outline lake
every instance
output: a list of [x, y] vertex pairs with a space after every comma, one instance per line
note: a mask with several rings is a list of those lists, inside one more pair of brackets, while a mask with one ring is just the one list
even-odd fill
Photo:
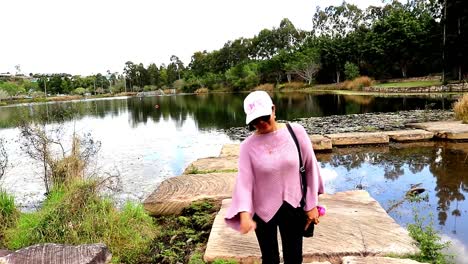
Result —
[[[91, 165], [91, 169], [101, 175], [111, 174], [120, 176], [123, 190], [115, 196], [117, 200], [142, 200], [165, 179], [181, 174], [187, 165], [199, 158], [218, 155], [222, 146], [227, 143], [239, 143], [224, 132], [226, 128], [244, 126], [245, 117], [242, 104], [245, 94], [212, 93], [214, 94], [147, 97], [127, 97], [42, 104], [27, 104], [0, 108], [0, 136], [8, 141], [7, 148], [12, 163], [2, 181], [2, 186], [15, 195], [17, 202], [27, 210], [34, 208], [43, 200], [44, 189], [41, 177], [43, 172], [39, 163], [30, 159], [21, 151], [17, 126], [20, 119], [38, 120], [39, 116], [46, 117], [49, 129], [63, 122], [66, 139], [75, 131], [79, 134], [89, 133], [102, 144], [100, 152]], [[332, 192], [360, 188], [367, 189], [386, 210], [397, 204], [389, 213], [397, 222], [403, 225], [411, 221], [413, 203], [401, 200], [412, 184], [418, 184], [426, 189], [428, 197], [422, 217], [432, 213], [436, 228], [448, 236], [459, 240], [463, 245], [468, 245], [467, 221], [468, 206], [466, 200], [468, 182], [467, 149], [466, 144], [437, 145], [422, 146], [394, 145], [385, 148], [341, 149], [336, 153], [318, 155], [321, 166], [328, 179], [327, 192]], [[274, 93], [273, 100], [276, 106], [278, 119], [291, 120], [297, 118], [421, 109], [450, 109], [455, 98], [448, 96], [398, 96], [340, 95], [329, 93], [296, 93]], [[56, 114], [64, 111], [70, 114], [59, 119]]]

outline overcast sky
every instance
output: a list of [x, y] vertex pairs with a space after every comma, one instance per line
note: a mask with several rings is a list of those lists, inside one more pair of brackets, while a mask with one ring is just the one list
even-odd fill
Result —
[[[171, 0], [39, 0], [2, 0], [0, 4], [2, 11], [0, 17], [0, 72], [15, 72], [14, 66], [20, 64], [22, 73], [55, 73], [62, 72], [86, 75], [96, 73], [104, 73], [108, 70], [121, 72], [126, 61], [141, 62], [146, 66], [153, 62], [157, 64], [168, 63], [171, 55], [177, 55], [186, 65], [195, 51], [210, 51], [221, 48], [227, 41], [242, 37], [251, 38], [262, 29], [278, 27], [282, 18], [289, 18], [297, 28], [311, 30], [312, 18], [316, 6], [340, 5], [343, 0]], [[381, 5], [382, 0], [347, 0], [363, 8], [372, 5]]]

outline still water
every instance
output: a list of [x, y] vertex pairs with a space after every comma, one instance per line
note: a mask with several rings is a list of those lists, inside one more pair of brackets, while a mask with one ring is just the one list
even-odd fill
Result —
[[[408, 223], [413, 223], [416, 215], [426, 224], [432, 223], [434, 228], [444, 234], [444, 239], [451, 240], [460, 258], [456, 263], [468, 263], [468, 203], [466, 199], [468, 195], [468, 142], [424, 142], [420, 143], [390, 144], [390, 146], [350, 148], [337, 149], [332, 153], [317, 154], [317, 156], [322, 168], [322, 174], [327, 176], [327, 191], [332, 192], [343, 191], [353, 189], [366, 189], [400, 225], [404, 226]], [[413, 187], [418, 187], [426, 190], [419, 196], [423, 200], [417, 201], [409, 199], [406, 194]]]
[[[107, 173], [120, 176], [124, 190], [115, 197], [121, 200], [127, 199], [142, 200], [166, 178], [180, 175], [188, 164], [199, 158], [218, 155], [223, 144], [239, 142], [229, 138], [224, 129], [243, 126], [245, 118], [242, 105], [245, 94], [221, 94], [185, 95], [136, 98], [118, 98], [0, 107], [0, 137], [8, 140], [7, 149], [12, 164], [1, 182], [2, 186], [15, 195], [18, 202], [27, 209], [35, 207], [43, 198], [44, 189], [41, 177], [42, 170], [39, 163], [28, 158], [20, 148], [18, 124], [20, 119], [38, 120], [45, 117], [49, 130], [61, 122], [66, 129], [63, 138], [67, 139], [73, 130], [80, 134], [91, 133], [93, 138], [101, 142], [101, 150], [90, 166], [92, 170], [103, 176]], [[444, 145], [440, 143], [428, 146], [394, 146], [383, 148], [358, 150], [354, 149], [341, 149], [336, 153], [319, 155], [321, 166], [328, 179], [327, 192], [332, 192], [360, 188], [368, 190], [386, 209], [393, 208], [389, 213], [400, 224], [411, 222], [413, 204], [404, 200], [404, 194], [413, 185], [418, 184], [427, 190], [428, 198], [421, 216], [432, 213], [436, 227], [448, 236], [458, 239], [463, 245], [468, 245], [467, 204], [465, 200], [468, 186], [467, 145], [463, 144]], [[273, 97], [279, 119], [288, 120], [305, 117], [421, 109], [450, 109], [454, 99], [446, 96], [430, 97], [388, 97], [353, 95], [297, 93], [276, 93]], [[67, 115], [56, 115], [65, 111]]]

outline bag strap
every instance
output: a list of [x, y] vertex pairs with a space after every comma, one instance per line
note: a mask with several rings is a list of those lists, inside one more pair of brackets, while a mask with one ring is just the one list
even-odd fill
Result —
[[307, 184], [305, 167], [303, 164], [302, 157], [299, 144], [296, 136], [292, 128], [288, 122], [286, 125], [290, 134], [291, 134], [297, 148], [299, 156], [299, 166], [300, 164], [299, 170], [301, 177], [301, 182], [302, 198], [300, 204], [303, 209], [305, 206], [305, 202], [307, 191]]

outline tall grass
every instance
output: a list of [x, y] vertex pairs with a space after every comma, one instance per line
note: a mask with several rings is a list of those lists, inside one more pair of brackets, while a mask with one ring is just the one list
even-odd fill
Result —
[[468, 124], [468, 93], [467, 93], [465, 94], [464, 94], [462, 98], [461, 98], [455, 103], [453, 108], [457, 119], [462, 120], [463, 123]]
[[14, 197], [10, 195], [4, 190], [0, 188], [0, 248], [4, 248], [4, 243], [3, 245], [5, 231], [9, 228], [15, 226], [16, 222], [19, 215], [19, 211], [17, 209], [14, 201]]
[[353, 90], [358, 91], [362, 90], [363, 87], [368, 87], [372, 85], [373, 84], [373, 80], [370, 78], [366, 76], [362, 76], [356, 78], [351, 81], [346, 81], [342, 83], [339, 85], [340, 89]]
[[110, 199], [101, 198], [98, 194], [99, 185], [97, 181], [87, 181], [75, 181], [69, 184], [54, 188], [46, 199], [42, 208], [36, 212], [22, 214], [18, 221], [18, 225], [6, 232], [5, 242], [9, 249], [14, 250], [38, 243], [57, 243], [77, 245], [91, 243], [106, 243], [113, 255], [113, 262], [132, 263], [138, 263], [140, 257], [148, 252], [150, 244], [156, 233], [156, 228], [151, 217], [147, 215], [141, 205], [127, 203], [121, 212], [116, 209]]

